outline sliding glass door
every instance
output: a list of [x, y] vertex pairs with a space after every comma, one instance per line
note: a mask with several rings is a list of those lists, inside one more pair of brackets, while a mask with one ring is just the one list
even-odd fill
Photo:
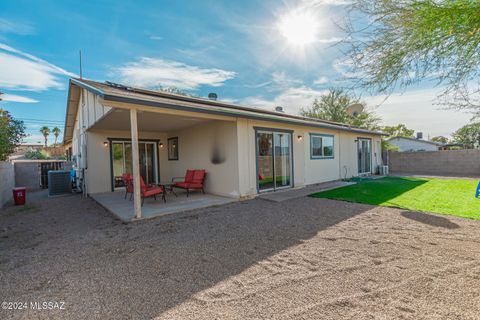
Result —
[[279, 189], [291, 187], [292, 185], [292, 135], [288, 132], [281, 132], [260, 130], [256, 132], [257, 155], [257, 183], [259, 191], [271, 191]]
[[358, 173], [361, 174], [371, 173], [371, 159], [372, 161], [371, 152], [372, 154], [371, 145], [371, 140], [366, 138], [359, 138], [358, 141]]
[[[122, 179], [123, 173], [133, 173], [132, 164], [132, 147], [130, 141], [111, 141], [111, 150], [112, 158], [111, 162], [112, 170], [112, 180], [113, 189], [124, 187]], [[145, 182], [145, 183], [150, 184], [158, 183], [158, 171], [157, 150], [155, 142], [145, 142], [139, 141], [139, 154], [140, 174]]]

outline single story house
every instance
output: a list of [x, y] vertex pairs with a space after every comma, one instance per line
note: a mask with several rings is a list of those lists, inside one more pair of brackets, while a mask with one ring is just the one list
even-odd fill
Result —
[[393, 145], [399, 148], [399, 152], [405, 152], [426, 151], [437, 151], [441, 148], [443, 144], [431, 141], [406, 137], [393, 137], [387, 140]]
[[[212, 194], [235, 198], [247, 197], [261, 193], [302, 186], [376, 172], [381, 162], [381, 133], [337, 123], [244, 106], [213, 100], [129, 87], [109, 82], [103, 83], [82, 79], [70, 78], [64, 136], [64, 141], [69, 155], [74, 160], [86, 194], [110, 192], [123, 187], [121, 177], [124, 172], [132, 172], [134, 176], [134, 186], [138, 186], [140, 174], [147, 183], [157, 183], [184, 175], [187, 169], [205, 169], [207, 173], [205, 191]], [[135, 213], [138, 217], [141, 213], [139, 192], [134, 192]]]

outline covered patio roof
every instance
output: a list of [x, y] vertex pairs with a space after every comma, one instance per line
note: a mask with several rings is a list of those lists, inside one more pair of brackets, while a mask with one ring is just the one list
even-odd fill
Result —
[[[137, 114], [137, 118], [139, 130], [143, 132], [167, 132], [177, 130], [181, 130], [192, 126], [209, 122], [212, 119], [180, 115], [176, 115], [160, 113], [139, 111]], [[90, 129], [111, 130], [119, 130], [130, 131], [130, 114], [128, 110], [115, 108], [94, 124]]]

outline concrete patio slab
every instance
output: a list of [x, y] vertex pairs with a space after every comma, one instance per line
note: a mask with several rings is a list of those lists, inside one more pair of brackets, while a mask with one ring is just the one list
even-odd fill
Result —
[[310, 194], [323, 191], [334, 189], [341, 187], [350, 185], [355, 184], [355, 182], [337, 181], [332, 181], [334, 182], [329, 182], [311, 185], [305, 187], [293, 189], [289, 189], [273, 192], [261, 194], [259, 198], [275, 202], [281, 202], [307, 196]]
[[[176, 192], [178, 196], [168, 193], [166, 197], [166, 204], [158, 196], [156, 201], [154, 198], [146, 198], [142, 210], [142, 219], [146, 219], [164, 216], [170, 214], [226, 204], [237, 201], [237, 199], [218, 196], [210, 194], [192, 193], [187, 197], [185, 192]], [[133, 200], [129, 201], [129, 196], [124, 200], [125, 193], [121, 191], [112, 192], [93, 194], [91, 196], [94, 200], [117, 217], [124, 222], [130, 222], [140, 220], [135, 218], [134, 213]]]

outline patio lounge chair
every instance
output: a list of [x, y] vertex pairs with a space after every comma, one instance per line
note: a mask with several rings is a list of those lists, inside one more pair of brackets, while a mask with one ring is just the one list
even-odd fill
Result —
[[142, 201], [142, 205], [143, 207], [144, 200], [145, 198], [153, 196], [156, 201], [156, 195], [158, 194], [162, 194], [162, 198], [164, 202], [165, 203], [166, 203], [165, 192], [164, 187], [160, 186], [146, 185], [142, 177], [140, 176], [141, 195]]
[[[187, 198], [189, 195], [189, 190], [202, 190], [202, 193], [205, 194], [204, 187], [204, 182], [206, 174], [205, 170], [187, 170], [185, 176], [186, 177], [176, 177], [172, 178], [172, 182], [174, 183], [172, 187], [184, 189], [187, 191]], [[175, 182], [176, 179], [183, 179], [183, 181], [179, 181]]]
[[123, 173], [122, 176], [122, 180], [125, 187], [125, 194], [124, 199], [126, 199], [126, 198], [129, 193], [131, 194], [130, 199], [131, 200], [133, 193], [133, 182], [132, 177], [130, 173]]

